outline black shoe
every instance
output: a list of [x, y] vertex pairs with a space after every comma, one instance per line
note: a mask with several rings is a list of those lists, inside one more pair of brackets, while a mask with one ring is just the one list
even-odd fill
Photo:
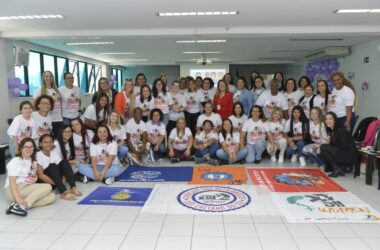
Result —
[[261, 159], [259, 160], [255, 160], [254, 163], [256, 164], [260, 164], [261, 163]]
[[14, 202], [14, 204], [13, 202], [7, 210], [6, 209], [6, 214], [10, 214], [11, 213], [16, 215], [23, 216], [23, 217], [27, 216], [28, 212], [28, 210], [24, 207], [20, 205], [19, 204]]
[[351, 173], [353, 169], [352, 168], [348, 166], [344, 166], [345, 173]]
[[179, 163], [180, 161], [180, 159], [178, 158], [171, 158], [171, 163]]
[[341, 176], [344, 176], [345, 174], [345, 173], [344, 169], [340, 168], [336, 169], [332, 172], [334, 173], [332, 173], [327, 176], [334, 178]]

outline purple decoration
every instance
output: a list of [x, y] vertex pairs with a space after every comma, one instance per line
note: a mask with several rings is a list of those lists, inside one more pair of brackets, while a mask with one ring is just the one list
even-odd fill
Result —
[[19, 89], [24, 91], [28, 89], [28, 85], [26, 84], [20, 84], [18, 88], [19, 88]]
[[306, 74], [310, 79], [313, 84], [317, 81], [316, 77], [322, 75], [326, 75], [324, 76], [328, 78], [324, 80], [326, 80], [331, 88], [332, 86], [332, 82], [330, 78], [333, 72], [337, 71], [338, 70], [340, 65], [337, 59], [335, 57], [334, 59], [320, 60], [315, 60], [308, 63], [306, 67]]
[[20, 93], [20, 89], [19, 88], [15, 88], [11, 90], [11, 93], [12, 97], [19, 97]]
[[17, 86], [17, 84], [14, 78], [10, 79], [8, 79], [8, 88], [11, 89], [18, 87]]
[[111, 75], [111, 79], [110, 77], [111, 81], [115, 81], [116, 80], [116, 76], [115, 75]]
[[22, 85], [22, 82], [20, 78], [14, 78], [14, 81], [17, 85], [18, 87], [21, 83]]
[[112, 78], [109, 82], [110, 86], [113, 86], [115, 84], [115, 80], [112, 80]]

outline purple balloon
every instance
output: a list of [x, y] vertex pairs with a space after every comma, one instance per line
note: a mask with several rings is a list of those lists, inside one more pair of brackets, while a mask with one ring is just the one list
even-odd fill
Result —
[[22, 84], [22, 82], [20, 78], [14, 78], [14, 82], [18, 85]]
[[18, 87], [17, 86], [17, 82], [16, 84], [15, 79], [8, 79], [8, 88], [11, 89]]
[[26, 84], [20, 84], [19, 87], [19, 89], [24, 91], [28, 89], [28, 85]]
[[111, 81], [115, 81], [116, 80], [116, 76], [115, 75], [111, 75]]
[[11, 93], [13, 97], [19, 97], [20, 95], [20, 89], [19, 88], [16, 88], [12, 89]]
[[116, 81], [111, 79], [109, 82], [110, 85], [112, 86], [115, 82]]

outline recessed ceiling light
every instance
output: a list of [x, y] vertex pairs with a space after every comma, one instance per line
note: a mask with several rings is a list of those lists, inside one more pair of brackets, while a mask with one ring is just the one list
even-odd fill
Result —
[[137, 53], [133, 52], [106, 52], [104, 53], [100, 53], [98, 54], [107, 55], [134, 55]]
[[289, 39], [289, 41], [341, 41], [344, 39], [342, 38], [293, 38]]
[[6, 16], [0, 17], [0, 20], [23, 20], [40, 19], [60, 19], [65, 18], [61, 15], [23, 15], [21, 16]]
[[283, 53], [298, 52], [308, 52], [311, 50], [270, 50], [270, 52], [279, 53]]
[[371, 13], [380, 13], [380, 9], [372, 9], [368, 12]]
[[64, 43], [69, 46], [82, 45], [105, 45], [114, 44], [114, 42], [71, 42], [67, 43]]
[[346, 14], [363, 13], [380, 13], [380, 9], [339, 9], [335, 11], [335, 13], [340, 14]]
[[147, 59], [122, 59], [124, 60], [120, 60], [118, 61], [129, 62], [139, 62], [150, 61]]
[[175, 42], [177, 43], [226, 43], [226, 40], [222, 40], [218, 39], [220, 40], [179, 40]]
[[183, 52], [183, 54], [220, 54], [223, 52], [215, 51], [187, 51]]
[[158, 11], [157, 16], [162, 17], [170, 17], [189, 16], [211, 16], [230, 15], [238, 15], [239, 13], [239, 11], [202, 11], [198, 12], [159, 12]]

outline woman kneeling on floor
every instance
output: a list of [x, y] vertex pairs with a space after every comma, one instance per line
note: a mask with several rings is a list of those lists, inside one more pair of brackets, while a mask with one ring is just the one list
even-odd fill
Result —
[[218, 135], [213, 131], [214, 127], [212, 121], [208, 120], [204, 120], [202, 128], [202, 131], [196, 135], [194, 141], [194, 145], [193, 145], [196, 151], [195, 154], [195, 164], [198, 164], [203, 162], [207, 162], [211, 165], [218, 165], [218, 161], [215, 159], [217, 150], [220, 148], [218, 141]]
[[193, 142], [193, 138], [191, 130], [186, 126], [186, 122], [185, 118], [181, 117], [177, 119], [176, 128], [172, 129], [169, 136], [168, 141], [169, 156], [172, 164], [178, 162], [185, 160], [191, 160], [191, 150]]
[[5, 196], [12, 203], [6, 211], [6, 215], [12, 213], [17, 215], [24, 216], [28, 215], [28, 210], [31, 208], [47, 205], [55, 202], [55, 194], [51, 193], [52, 188], [51, 185], [44, 183], [36, 183], [37, 179], [36, 145], [31, 138], [26, 138], [20, 141], [18, 156], [12, 159], [7, 165], [7, 177], [5, 183]]

